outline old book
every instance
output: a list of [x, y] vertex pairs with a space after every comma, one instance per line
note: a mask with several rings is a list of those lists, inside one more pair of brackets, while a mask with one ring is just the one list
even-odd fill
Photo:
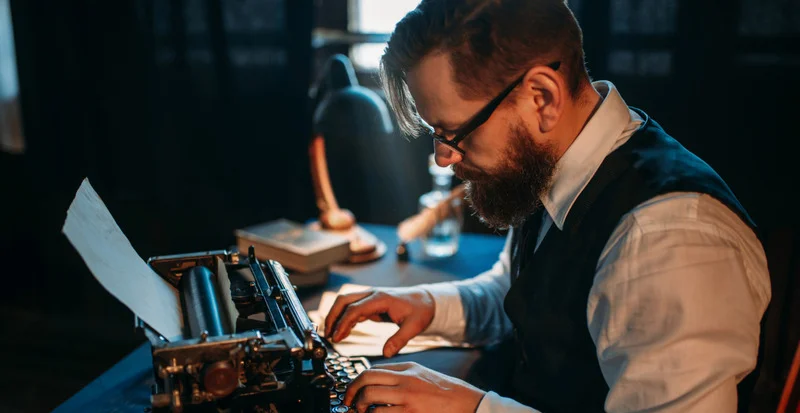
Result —
[[305, 273], [317, 271], [338, 262], [346, 261], [350, 256], [349, 240], [342, 236], [335, 234], [313, 230], [299, 223], [285, 219], [280, 219], [239, 229], [235, 231], [238, 250], [246, 254], [250, 245], [253, 245], [256, 257], [262, 260], [272, 259], [280, 263], [289, 270]]

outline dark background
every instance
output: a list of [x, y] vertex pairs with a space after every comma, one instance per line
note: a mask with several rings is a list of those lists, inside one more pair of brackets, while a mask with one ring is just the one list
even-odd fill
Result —
[[[0, 294], [0, 366], [0, 411], [48, 411], [76, 392], [141, 342], [133, 331], [133, 315], [100, 287], [61, 232], [69, 203], [84, 176], [90, 180], [141, 257], [228, 247], [233, 241], [233, 228], [281, 217], [304, 221], [316, 217], [306, 149], [312, 129], [309, 91], [329, 55], [348, 52], [348, 46], [311, 47], [312, 28], [347, 29], [347, 0], [172, 0], [69, 1], [11, 0], [26, 151], [21, 156], [0, 152], [0, 251], [3, 267]], [[686, 146], [709, 162], [727, 181], [764, 232], [773, 276], [773, 308], [768, 324], [768, 354], [762, 391], [773, 396], [781, 384], [797, 339], [800, 235], [795, 194], [799, 188], [795, 150], [800, 42], [800, 5], [797, 1], [585, 0], [570, 2], [584, 29], [587, 60], [593, 78], [613, 80], [628, 103], [645, 110]], [[395, 224], [416, 210], [416, 198], [431, 187], [426, 165], [431, 143], [394, 137], [329, 140], [331, 173], [339, 202], [364, 222]], [[467, 218], [466, 231], [490, 232], [473, 218]], [[358, 73], [361, 84], [374, 87], [374, 73]]]

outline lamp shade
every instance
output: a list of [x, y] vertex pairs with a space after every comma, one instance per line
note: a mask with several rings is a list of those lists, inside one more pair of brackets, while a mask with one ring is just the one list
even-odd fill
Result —
[[317, 100], [313, 115], [314, 134], [322, 134], [328, 140], [336, 140], [338, 136], [348, 135], [357, 140], [371, 136], [378, 139], [393, 133], [394, 129], [387, 105], [379, 95], [370, 89], [359, 85], [352, 63], [345, 55], [337, 54], [329, 59], [322, 74], [317, 92]]
[[330, 171], [330, 180], [340, 206], [352, 211], [358, 221], [377, 223], [395, 223], [413, 208], [415, 196], [406, 195], [399, 188], [408, 185], [408, 174], [400, 171], [410, 168], [406, 159], [407, 141], [398, 137], [388, 105], [377, 92], [359, 84], [352, 66], [347, 56], [337, 55], [329, 59], [317, 84], [318, 98], [313, 113], [313, 130], [315, 135], [320, 135], [325, 139], [327, 163]]

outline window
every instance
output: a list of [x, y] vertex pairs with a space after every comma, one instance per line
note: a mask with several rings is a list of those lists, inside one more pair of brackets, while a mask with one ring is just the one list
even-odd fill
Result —
[[[671, 73], [673, 52], [663, 45], [673, 43], [676, 28], [678, 0], [611, 0], [610, 5], [611, 17], [610, 28], [612, 36], [612, 49], [608, 54], [608, 72], [618, 75], [640, 77], [668, 77]], [[640, 46], [635, 48], [625, 47], [616, 47], [617, 44], [635, 43], [637, 39]]]
[[777, 65], [796, 70], [800, 65], [800, 49], [796, 40], [800, 32], [800, 3], [796, 0], [741, 0], [741, 11], [738, 32], [740, 36], [737, 61], [746, 66], [755, 66], [766, 67]]
[[[349, 31], [357, 33], [380, 33], [384, 34], [391, 33], [398, 22], [419, 4], [421, 0], [350, 0], [350, 6]], [[350, 51], [352, 63], [359, 69], [370, 70], [377, 69], [380, 60], [387, 43], [367, 43], [354, 45]]]
[[793, 0], [741, 0], [741, 15], [739, 29], [740, 35], [757, 37], [762, 36], [766, 37], [795, 36], [800, 35], [800, 3]]
[[611, 0], [611, 29], [613, 34], [658, 35], [673, 35], [675, 31], [678, 5], [678, 0]]
[[[153, 1], [151, 11], [142, 10], [142, 13], [152, 13], [156, 57], [159, 69], [168, 73], [180, 65], [185, 65], [187, 85], [191, 84], [198, 96], [210, 97], [229, 87], [233, 93], [261, 97], [265, 91], [283, 87], [282, 83], [290, 69], [289, 52], [291, 41], [287, 33], [289, 23], [287, 8], [292, 0], [240, 0], [222, 1], [219, 6], [221, 14], [213, 13], [207, 0], [184, 0], [179, 2]], [[207, 87], [219, 83], [219, 87]]]

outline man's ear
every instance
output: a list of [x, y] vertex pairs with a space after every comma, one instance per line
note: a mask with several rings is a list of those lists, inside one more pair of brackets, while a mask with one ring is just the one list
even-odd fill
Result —
[[525, 89], [526, 97], [530, 100], [532, 113], [536, 118], [541, 133], [546, 133], [554, 129], [560, 118], [563, 112], [567, 97], [564, 93], [567, 93], [566, 85], [563, 80], [552, 68], [545, 66], [537, 66], [530, 69], [526, 75], [523, 82]]

